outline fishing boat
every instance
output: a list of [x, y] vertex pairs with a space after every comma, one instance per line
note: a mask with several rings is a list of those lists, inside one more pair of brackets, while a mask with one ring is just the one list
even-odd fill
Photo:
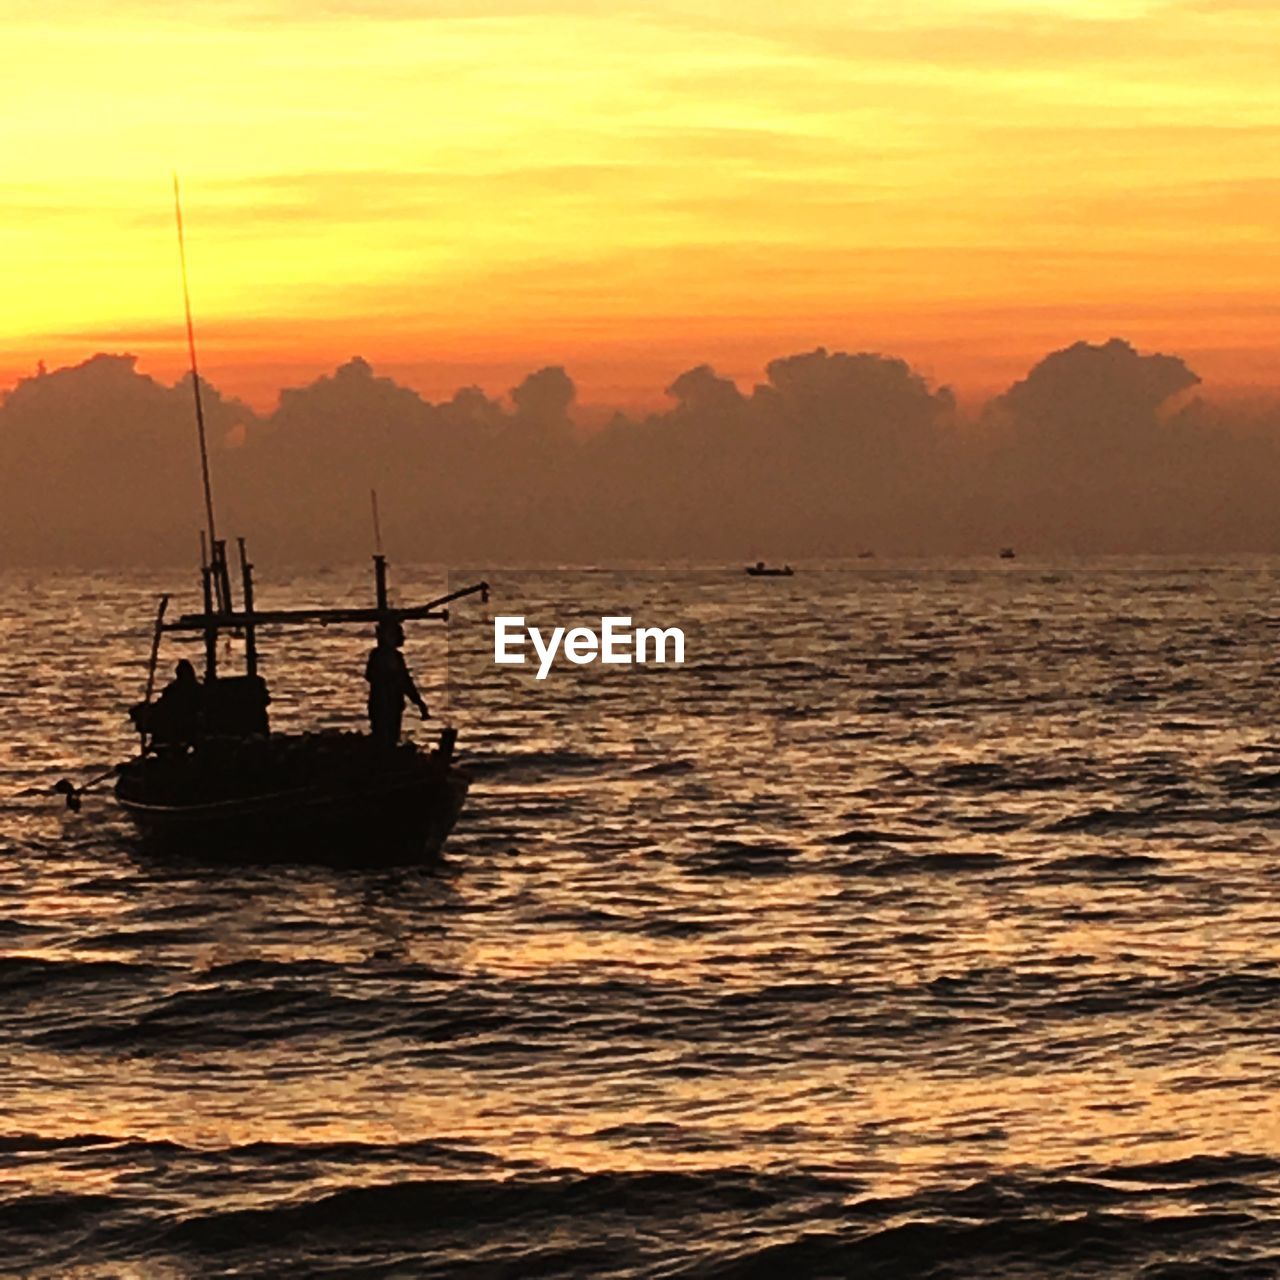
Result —
[[999, 554], [999, 558], [1005, 560], [1011, 560], [1016, 558], [1016, 554], [1013, 548], [1007, 546], [1000, 549]]
[[781, 567], [769, 567], [763, 561], [759, 561], [755, 565], [747, 566], [745, 570], [747, 575], [755, 577], [771, 577], [775, 576], [788, 577], [794, 574], [793, 568], [788, 564]]
[[[268, 686], [259, 671], [258, 632], [269, 627], [356, 625], [396, 631], [399, 645], [405, 621], [447, 620], [449, 603], [477, 593], [486, 601], [489, 587], [482, 581], [414, 607], [393, 607], [373, 494], [375, 594], [373, 606], [260, 610], [255, 603], [253, 570], [242, 538], [238, 540], [242, 599], [234, 601], [226, 545], [217, 533], [187, 273], [180, 198], [175, 175], [174, 198], [206, 522], [201, 538], [202, 609], [169, 620], [169, 596], [161, 596], [155, 619], [144, 698], [130, 712], [140, 736], [139, 753], [79, 787], [66, 778], [52, 788], [75, 811], [88, 787], [115, 778], [114, 798], [134, 824], [144, 845], [157, 851], [309, 860], [398, 861], [438, 854], [462, 810], [470, 780], [455, 763], [456, 729], [444, 727], [433, 750], [399, 740], [398, 712], [391, 734], [312, 732], [278, 734], [270, 731]], [[204, 674], [201, 680], [189, 660], [180, 662], [174, 683], [153, 700], [162, 638], [175, 632], [203, 636]], [[244, 672], [229, 675], [219, 667], [219, 641], [230, 634], [243, 638]]]
[[[481, 581], [415, 607], [393, 608], [388, 599], [386, 557], [374, 556], [376, 595], [374, 606], [264, 610], [255, 607], [253, 573], [241, 540], [242, 603], [237, 608], [232, 600], [224, 543], [215, 542], [213, 557], [202, 568], [204, 609], [168, 621], [168, 597], [162, 597], [156, 618], [144, 700], [130, 711], [141, 735], [139, 754], [116, 767], [115, 798], [148, 849], [278, 858], [387, 862], [438, 854], [464, 806], [470, 778], [455, 764], [456, 729], [445, 727], [431, 751], [407, 741], [388, 747], [361, 733], [309, 732], [282, 734], [270, 732], [268, 688], [259, 671], [258, 631], [269, 626], [400, 624], [416, 620], [448, 620], [447, 604], [474, 594], [487, 599], [488, 585]], [[164, 731], [153, 694], [162, 638], [171, 633], [203, 634], [205, 662], [194, 732], [176, 736]], [[226, 675], [218, 666], [219, 641], [226, 632], [243, 637], [244, 672]]]

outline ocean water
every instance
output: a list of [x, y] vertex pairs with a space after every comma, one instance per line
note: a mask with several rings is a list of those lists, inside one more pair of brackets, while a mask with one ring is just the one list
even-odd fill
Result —
[[[185, 575], [3, 574], [0, 587], [0, 1271], [18, 1275], [153, 1277], [240, 1275], [735, 1277], [1268, 1277], [1280, 1275], [1280, 673], [1275, 655], [1280, 562], [834, 565], [758, 582], [737, 571], [492, 572], [493, 604], [461, 607], [447, 629], [413, 628], [407, 651], [437, 716], [460, 728], [460, 759], [475, 778], [467, 808], [437, 865], [365, 870], [307, 864], [223, 866], [141, 853], [102, 789], [73, 816], [42, 792], [62, 774], [85, 778], [133, 750], [124, 710], [140, 693], [155, 595]], [[557, 668], [547, 680], [488, 661], [494, 611], [549, 625], [596, 612], [687, 629], [684, 667]], [[365, 636], [337, 631], [286, 634], [263, 643], [276, 726], [360, 724]], [[361, 567], [259, 576], [262, 605], [363, 597], [369, 587]], [[406, 602], [447, 583], [444, 569], [397, 574]]]

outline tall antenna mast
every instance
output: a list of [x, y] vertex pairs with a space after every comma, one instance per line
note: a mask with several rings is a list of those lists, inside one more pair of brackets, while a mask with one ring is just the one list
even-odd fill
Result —
[[201, 464], [209, 544], [212, 553], [216, 556], [217, 542], [205, 426], [200, 388], [190, 297], [178, 177], [176, 171], [173, 176], [176, 221], [182, 276], [186, 324]]
[[375, 546], [375, 553], [380, 556], [383, 554], [382, 540], [379, 515], [378, 500], [376, 488], [371, 490], [371, 500], [372, 518]]

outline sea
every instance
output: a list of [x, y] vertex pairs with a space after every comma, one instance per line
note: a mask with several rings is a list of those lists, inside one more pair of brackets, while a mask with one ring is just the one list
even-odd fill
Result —
[[[493, 592], [458, 601], [448, 622], [410, 623], [406, 652], [432, 713], [405, 726], [421, 742], [451, 723], [472, 789], [440, 858], [390, 867], [368, 849], [335, 866], [288, 848], [277, 859], [141, 848], [101, 782], [73, 814], [49, 790], [60, 777], [84, 783], [137, 750], [126, 710], [142, 696], [158, 594], [175, 592], [170, 618], [199, 604], [191, 572], [4, 571], [0, 584], [0, 1275], [66, 1277], [791, 1277], [1183, 1280], [1280, 1276], [1280, 559], [1000, 560], [830, 561], [760, 580], [733, 566], [392, 567], [397, 602], [409, 605], [486, 577]], [[362, 727], [366, 627], [262, 632], [275, 729]], [[494, 616], [549, 628], [620, 616], [685, 634], [684, 663], [496, 666]], [[258, 572], [259, 607], [371, 602], [371, 572], [358, 564]], [[168, 638], [159, 680], [200, 641]], [[238, 662], [243, 640], [229, 638], [220, 660]]]

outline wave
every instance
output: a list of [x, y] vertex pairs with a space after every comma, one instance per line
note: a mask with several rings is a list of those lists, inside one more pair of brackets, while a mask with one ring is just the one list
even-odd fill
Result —
[[879, 830], [869, 828], [851, 830], [832, 837], [830, 843], [839, 845], [925, 843], [934, 842], [942, 837], [930, 834]]
[[637, 767], [630, 772], [632, 777], [647, 777], [678, 776], [697, 772], [698, 765], [692, 760], [678, 758], [664, 761], [659, 761]]
[[126, 984], [137, 981], [147, 967], [122, 961], [49, 958], [38, 956], [13, 955], [0, 957], [0, 998], [14, 994], [28, 994], [34, 991], [44, 992], [53, 987], [117, 982]]
[[1060, 857], [1045, 862], [1038, 872], [1063, 872], [1074, 878], [1078, 872], [1088, 878], [1099, 877], [1122, 879], [1147, 879], [1165, 865], [1165, 860], [1149, 855], [1130, 853], [1092, 853]]
[[[897, 1195], [874, 1195], [860, 1177], [824, 1171], [759, 1172], [736, 1168], [701, 1171], [591, 1172], [564, 1169], [467, 1176], [427, 1174], [333, 1185], [331, 1176], [285, 1194], [261, 1193], [261, 1203], [246, 1205], [241, 1195], [181, 1207], [181, 1197], [164, 1205], [99, 1194], [12, 1195], [0, 1201], [0, 1222], [18, 1246], [8, 1261], [29, 1265], [67, 1256], [74, 1238], [78, 1261], [170, 1260], [186, 1267], [355, 1273], [502, 1276], [714, 1276], [732, 1280], [781, 1275], [896, 1277], [1036, 1276], [1048, 1280], [1090, 1276], [1172, 1277], [1175, 1259], [1187, 1275], [1267, 1276], [1280, 1258], [1280, 1229], [1270, 1208], [1278, 1166], [1272, 1157], [1210, 1154], [1161, 1165], [1076, 1166], [931, 1185]], [[239, 1148], [235, 1158], [249, 1172], [264, 1155]]]
[[712, 875], [769, 875], [784, 874], [790, 870], [800, 851], [786, 846], [772, 844], [726, 841], [717, 844], [686, 859], [685, 866], [694, 872]]
[[897, 878], [924, 875], [947, 875], [989, 872], [1007, 865], [1007, 859], [1003, 855], [993, 852], [939, 852], [903, 853], [897, 852], [878, 856], [854, 858], [832, 865], [831, 870], [836, 874], [849, 877]]
[[619, 762], [612, 757], [566, 749], [533, 751], [491, 752], [480, 750], [468, 751], [466, 758], [466, 770], [477, 778], [494, 778], [505, 780], [511, 777], [534, 778], [564, 774], [579, 774], [598, 775], [601, 769], [614, 769]]

